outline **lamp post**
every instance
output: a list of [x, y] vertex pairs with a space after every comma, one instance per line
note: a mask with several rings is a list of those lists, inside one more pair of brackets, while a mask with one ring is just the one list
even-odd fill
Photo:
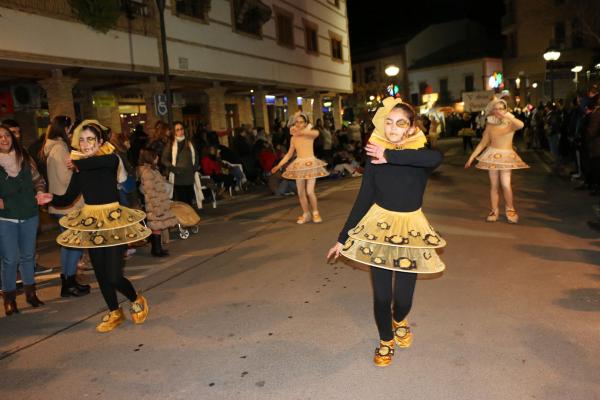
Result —
[[554, 63], [556, 61], [560, 58], [561, 52], [551, 46], [546, 51], [543, 55], [543, 57], [548, 63], [550, 67], [551, 94], [551, 101], [554, 102], [554, 77], [553, 73]]
[[[385, 73], [390, 79], [392, 83], [392, 85], [394, 85], [395, 77], [399, 74], [400, 70], [401, 69], [397, 66], [392, 64], [387, 66], [384, 71]], [[391, 94], [394, 95], [396, 94]]]
[[583, 67], [581, 65], [577, 65], [570, 70], [575, 73], [574, 84], [575, 82], [575, 89], [578, 90], [578, 73], [582, 71]]
[[173, 129], [172, 97], [170, 85], [170, 76], [167, 50], [166, 37], [166, 33], [164, 17], [165, 4], [165, 0], [156, 0], [157, 5], [159, 13], [159, 18], [161, 39], [161, 43], [163, 67], [163, 71], [165, 87], [165, 91], [167, 103], [167, 110], [168, 124], [170, 129]]

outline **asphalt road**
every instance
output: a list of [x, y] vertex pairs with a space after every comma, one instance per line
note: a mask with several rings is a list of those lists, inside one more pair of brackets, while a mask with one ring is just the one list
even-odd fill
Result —
[[361, 178], [319, 182], [318, 187], [324, 224], [295, 225], [299, 210], [294, 198], [278, 199], [261, 195], [243, 196], [206, 212], [198, 235], [169, 244], [173, 256], [156, 261], [144, 248], [128, 262], [127, 273], [147, 296], [151, 307], [148, 323], [137, 327], [128, 322], [110, 334], [97, 334], [94, 329], [104, 308], [98, 289], [82, 299], [59, 299], [55, 276], [43, 278], [41, 294], [48, 305], [35, 310], [22, 306], [22, 315], [0, 319], [0, 393], [6, 398], [51, 399], [437, 399], [494, 399], [587, 400], [600, 399], [600, 239], [585, 225], [596, 199], [572, 190], [569, 183], [553, 176], [533, 152], [522, 156], [534, 168], [515, 173], [516, 206], [522, 218], [518, 225], [483, 222], [488, 210], [486, 173], [478, 170], [463, 171], [464, 156], [458, 147], [446, 149], [446, 160], [430, 181], [424, 205], [425, 213], [449, 244], [442, 254], [448, 268], [440, 278], [419, 280], [409, 320], [416, 338], [411, 348], [397, 352], [392, 366], [381, 370], [371, 363], [378, 336], [373, 319], [369, 274], [341, 263], [332, 266], [325, 263], [325, 252], [333, 244], [357, 193]]

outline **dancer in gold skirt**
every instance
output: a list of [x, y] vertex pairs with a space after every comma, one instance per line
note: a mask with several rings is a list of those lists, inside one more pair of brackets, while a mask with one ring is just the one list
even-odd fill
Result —
[[515, 131], [523, 128], [524, 124], [507, 110], [507, 103], [500, 99], [493, 99], [486, 107], [486, 127], [482, 139], [465, 164], [465, 168], [470, 168], [474, 160], [478, 161], [476, 168], [488, 170], [490, 182], [490, 190], [491, 210], [485, 220], [489, 222], [496, 222], [499, 217], [499, 191], [500, 185], [504, 194], [506, 218], [509, 223], [518, 223], [519, 217], [514, 206], [514, 202], [511, 181], [512, 170], [530, 168], [513, 149], [513, 139]]
[[126, 244], [144, 239], [151, 234], [150, 229], [140, 223], [145, 219], [145, 213], [122, 206], [118, 203], [117, 176], [120, 161], [111, 144], [103, 141], [103, 128], [96, 120], [85, 120], [75, 131], [72, 141], [73, 150], [68, 166], [75, 171], [65, 195], [55, 196], [52, 203], [57, 206], [71, 204], [82, 193], [85, 204], [82, 209], [69, 213], [58, 221], [66, 230], [58, 236], [57, 241], [60, 246], [89, 249], [90, 257], [101, 292], [110, 312], [103, 317], [101, 322], [96, 328], [98, 332], [110, 332], [124, 322], [125, 318], [117, 298], [117, 290], [131, 301], [130, 309], [132, 321], [137, 324], [144, 323], [149, 309], [146, 298], [137, 293], [130, 281], [123, 276], [124, 253], [126, 249]]
[[340, 254], [347, 258], [370, 266], [374, 297], [374, 312], [380, 340], [374, 359], [375, 365], [383, 367], [391, 364], [396, 345], [401, 348], [409, 348], [413, 336], [406, 318], [411, 308], [417, 273], [433, 274], [443, 271], [445, 267], [435, 249], [445, 246], [445, 242], [429, 223], [421, 210], [423, 196], [429, 175], [443, 160], [440, 151], [425, 149], [426, 140], [423, 134], [415, 125], [416, 113], [409, 104], [390, 97], [385, 100], [373, 119], [375, 129], [367, 146], [367, 155], [374, 158], [367, 161], [359, 194], [336, 244], [329, 250], [328, 259], [337, 259]]
[[296, 182], [299, 200], [303, 213], [297, 220], [297, 224], [302, 224], [312, 221], [316, 223], [322, 222], [322, 218], [318, 210], [317, 198], [315, 194], [316, 179], [330, 175], [325, 168], [327, 163], [314, 157], [313, 146], [314, 140], [318, 137], [319, 133], [317, 130], [313, 129], [306, 114], [299, 112], [290, 120], [290, 132], [291, 136], [290, 147], [286, 154], [278, 164], [272, 168], [271, 172], [275, 173], [284, 165], [296, 154], [296, 159], [288, 165], [282, 176], [287, 179], [294, 179]]

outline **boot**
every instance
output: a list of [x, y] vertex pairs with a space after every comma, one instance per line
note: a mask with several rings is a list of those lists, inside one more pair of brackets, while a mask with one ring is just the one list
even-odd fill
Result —
[[4, 292], [3, 297], [4, 307], [6, 317], [7, 316], [9, 316], [15, 313], [19, 313], [16, 302], [16, 290], [9, 292]]
[[144, 323], [147, 317], [149, 310], [149, 306], [148, 306], [146, 298], [140, 294], [138, 294], [136, 300], [131, 303], [130, 311], [132, 320], [135, 324], [140, 324]]
[[379, 347], [375, 350], [375, 354], [374, 361], [375, 365], [379, 367], [385, 367], [391, 364], [394, 353], [394, 340], [386, 341], [381, 340]]
[[159, 257], [169, 256], [169, 252], [163, 249], [162, 246], [161, 235], [159, 234], [152, 234], [150, 238], [151, 246], [151, 252], [152, 256]]
[[394, 339], [396, 344], [401, 348], [406, 348], [410, 347], [413, 339], [413, 335], [406, 319], [401, 320], [403, 321], [397, 322], [394, 320], [392, 321], [394, 330]]
[[[61, 297], [65, 298], [66, 297], [80, 297], [85, 295], [89, 293], [89, 289], [88, 291], [78, 289], [76, 280], [74, 275], [69, 277], [65, 277], [65, 276], [61, 274], [61, 284], [62, 282], [61, 291]], [[84, 286], [89, 286], [87, 285], [81, 285]]]
[[31, 285], [24, 285], [24, 290], [26, 298], [27, 303], [31, 305], [32, 307], [36, 308], [40, 306], [46, 304], [43, 302], [37, 297], [35, 284]]
[[89, 294], [91, 289], [91, 286], [87, 284], [83, 284], [79, 283], [76, 279], [76, 275], [72, 275], [67, 279], [71, 279], [73, 286], [77, 288], [84, 295]]
[[117, 310], [111, 311], [103, 317], [101, 322], [96, 328], [97, 332], [104, 333], [112, 331], [125, 321], [125, 317], [122, 308], [118, 308]]

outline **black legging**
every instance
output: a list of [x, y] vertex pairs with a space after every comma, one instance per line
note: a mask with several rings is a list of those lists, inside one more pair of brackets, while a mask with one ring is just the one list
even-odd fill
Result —
[[471, 152], [472, 151], [474, 147], [473, 148], [472, 137], [470, 136], [464, 136], [462, 137], [463, 145], [463, 150], [466, 151], [468, 146], [469, 147], [470, 147]]
[[394, 336], [392, 325], [392, 300], [393, 302], [393, 318], [398, 322], [402, 321], [408, 314], [411, 309], [417, 274], [413, 273], [396, 272], [376, 267], [371, 267], [371, 272], [374, 300], [374, 313], [377, 326], [381, 340], [387, 341], [392, 340]]
[[111, 311], [117, 310], [119, 308], [117, 296], [117, 290], [131, 301], [135, 301], [137, 297], [136, 291], [130, 281], [123, 276], [124, 257], [124, 253], [126, 249], [125, 245], [111, 247], [97, 248], [89, 248], [89, 254], [100, 289], [106, 303]]
[[193, 185], [174, 185], [174, 194], [173, 199], [179, 201], [186, 203], [191, 206], [193, 206], [193, 200], [195, 196], [194, 187]]

